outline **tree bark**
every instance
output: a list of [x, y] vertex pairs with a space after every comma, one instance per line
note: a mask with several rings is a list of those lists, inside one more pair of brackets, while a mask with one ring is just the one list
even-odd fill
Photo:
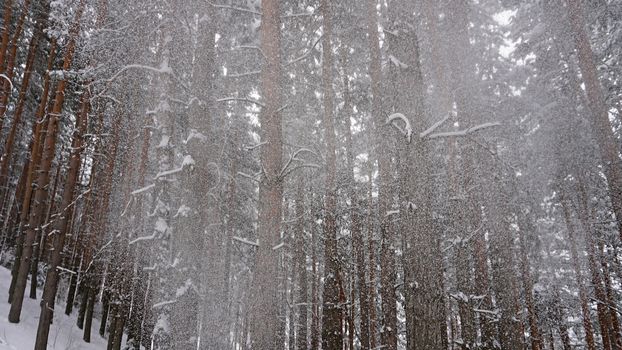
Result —
[[76, 125], [76, 129], [73, 136], [72, 144], [72, 148], [66, 180], [63, 189], [63, 196], [52, 234], [53, 234], [53, 247], [42, 298], [41, 307], [35, 346], [35, 350], [43, 350], [47, 349], [47, 345], [50, 325], [53, 318], [53, 309], [57, 291], [59, 272], [57, 268], [61, 266], [62, 260], [62, 256], [65, 246], [65, 241], [74, 204], [75, 190], [77, 186], [79, 178], [81, 166], [81, 158], [84, 144], [83, 137], [86, 131], [88, 123], [87, 119], [89, 110], [89, 95], [86, 91], [82, 93], [81, 104], [81, 111], [77, 114]]
[[562, 206], [564, 218], [565, 219], [571, 254], [571, 260], [579, 288], [579, 296], [583, 320], [583, 325], [585, 336], [586, 345], [588, 350], [596, 350], [593, 329], [588, 302], [588, 294], [586, 289], [583, 275], [581, 271], [576, 241], [576, 231], [574, 222], [572, 221], [571, 210], [565, 191], [566, 191], [560, 181], [560, 202]]
[[[1, 80], [0, 87], [0, 131], [2, 129], [8, 102], [12, 92], [9, 82], [13, 79], [15, 64], [17, 57], [17, 48], [19, 45], [18, 41], [19, 41], [23, 31], [24, 24], [26, 17], [29, 12], [30, 2], [32, 0], [24, 0], [21, 16], [20, 16], [16, 25], [16, 29], [9, 48], [8, 54], [6, 58], [6, 64], [4, 67], [4, 74], [6, 78]], [[0, 61], [0, 65], [3, 64], [4, 61]]]
[[[24, 245], [9, 315], [9, 322], [14, 323], [19, 323], [22, 308], [24, 292], [26, 285], [30, 261], [32, 257], [32, 246], [36, 235], [36, 231], [42, 223], [44, 206], [44, 203], [47, 197], [47, 189], [49, 181], [49, 174], [52, 164], [55, 152], [59, 118], [62, 111], [64, 100], [64, 92], [67, 81], [63, 79], [57, 84], [55, 100], [49, 118], [47, 132], [45, 139], [44, 153], [41, 160], [37, 181], [37, 188], [35, 193], [33, 210], [31, 211], [27, 229], [25, 233]], [[77, 37], [80, 29], [80, 21], [85, 5], [85, 0], [81, 0], [76, 11], [74, 22], [71, 27], [65, 55], [63, 61], [63, 70], [68, 70], [71, 66], [76, 44]]]
[[332, 84], [332, 76], [333, 58], [331, 41], [332, 31], [332, 14], [329, 0], [322, 0], [321, 7], [323, 22], [322, 51], [322, 68], [323, 112], [324, 136], [326, 148], [326, 167], [324, 206], [324, 257], [325, 261], [322, 324], [322, 349], [331, 350], [341, 350], [343, 346], [343, 331], [341, 325], [341, 321], [344, 311], [339, 299], [339, 282], [341, 277], [340, 264], [338, 255], [336, 234], [337, 230], [336, 221], [336, 185], [335, 181], [337, 169], [336, 164], [336, 145], [333, 110], [334, 106]]
[[299, 350], [308, 350], [308, 334], [307, 330], [308, 326], [308, 294], [307, 271], [307, 258], [305, 242], [305, 226], [306, 220], [304, 197], [303, 176], [299, 174], [298, 186], [295, 203], [295, 213], [297, 220], [295, 231], [296, 250], [295, 250], [298, 272], [298, 313], [296, 339], [296, 348]]
[[397, 311], [395, 289], [396, 280], [395, 263], [395, 253], [393, 244], [394, 236], [386, 214], [390, 205], [391, 160], [389, 156], [390, 153], [386, 144], [388, 137], [384, 127], [385, 122], [382, 110], [382, 101], [383, 97], [382, 90], [383, 80], [381, 68], [381, 57], [378, 28], [377, 0], [367, 0], [367, 28], [369, 40], [370, 60], [369, 72], [371, 79], [372, 109], [372, 117], [374, 125], [376, 146], [374, 151], [377, 156], [379, 176], [378, 191], [378, 214], [380, 218], [380, 233], [382, 238], [381, 253], [381, 288], [383, 320], [383, 326], [381, 330], [382, 345], [388, 350], [397, 350]]
[[601, 156], [604, 162], [604, 171], [608, 184], [610, 198], [617, 222], [619, 234], [622, 240], [622, 168], [615, 138], [609, 118], [608, 107], [598, 77], [595, 59], [585, 27], [586, 23], [582, 7], [582, 2], [578, 0], [566, 0], [572, 36], [575, 41], [575, 47], [583, 82], [584, 82], [589, 107], [592, 113], [590, 120], [592, 125], [592, 129], [600, 150]]
[[276, 344], [275, 337], [279, 329], [279, 318], [277, 280], [278, 258], [271, 248], [278, 244], [281, 231], [283, 186], [282, 179], [282, 151], [281, 90], [282, 68], [281, 63], [280, 2], [276, 0], [263, 0], [262, 5], [262, 17], [260, 34], [261, 48], [265, 60], [261, 73], [261, 92], [264, 102], [260, 115], [261, 133], [261, 140], [266, 143], [261, 149], [260, 159], [264, 172], [259, 187], [259, 197], [261, 201], [258, 209], [258, 237], [260, 244], [256, 252], [251, 303], [252, 313], [250, 328], [253, 349], [274, 349], [281, 348], [283, 344]]
[[[38, 45], [43, 36], [44, 25], [47, 15], [47, 11], [42, 11], [42, 14], [39, 18], [32, 38], [30, 42], [22, 82], [20, 87], [17, 106], [16, 106], [12, 123], [0, 159], [0, 185], [3, 189], [2, 192], [5, 192], [4, 188], [8, 185], [9, 180], [8, 173], [11, 161], [13, 158], [13, 148], [18, 127], [21, 123], [21, 119], [26, 100], [26, 93], [27, 93], [35, 59], [37, 52]], [[51, 68], [49, 63], [53, 58], [48, 59], [48, 68]], [[55, 48], [51, 47], [51, 52], [55, 52]], [[0, 198], [5, 197], [1, 193]], [[49, 56], [53, 57], [53, 53]]]

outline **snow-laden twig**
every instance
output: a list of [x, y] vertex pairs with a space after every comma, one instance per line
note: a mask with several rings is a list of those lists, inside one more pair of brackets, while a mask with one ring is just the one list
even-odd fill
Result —
[[258, 182], [260, 181], [258, 177], [259, 176], [256, 176], [250, 175], [240, 171], [238, 171], [237, 174], [238, 175], [256, 182]]
[[156, 309], [161, 307], [164, 306], [176, 303], [178, 301], [176, 300], [168, 300], [170, 301], [165, 301], [157, 303], [152, 306], [152, 309]]
[[273, 247], [272, 248], [273, 251], [275, 251], [283, 247], [284, 247], [285, 243], [286, 242], [280, 242], [280, 243], [276, 245]]
[[449, 114], [442, 119], [433, 124], [433, 125], [426, 130], [419, 134], [420, 138], [424, 138], [431, 134], [433, 132], [439, 127], [446, 121], [448, 120], [449, 116]]
[[322, 39], [323, 35], [320, 35], [320, 36], [306, 52], [300, 56], [291, 60], [286, 63], [285, 62], [285, 66], [288, 66], [303, 60], [307, 58], [311, 53], [312, 51], [317, 45], [320, 41]]
[[164, 74], [173, 74], [172, 69], [167, 65], [169, 64], [164, 64], [159, 67], [155, 67], [146, 65], [136, 64], [129, 64], [122, 68], [109, 78], [108, 77], [107, 82], [111, 82], [115, 80], [119, 76], [126, 71], [132, 69], [141, 69]]
[[441, 132], [430, 135], [426, 138], [431, 139], [449, 137], [457, 137], [466, 136], [475, 132], [485, 129], [501, 125], [501, 123], [495, 122], [488, 122], [490, 123], [485, 123], [466, 129], [457, 131], [449, 132]]
[[243, 73], [236, 73], [228, 74], [224, 77], [228, 78], [231, 78], [236, 79], [245, 77], [250, 76], [258, 75], [262, 72], [258, 70], [256, 71], [251, 71]]
[[485, 314], [497, 317], [498, 316], [498, 312], [495, 310], [489, 310], [473, 308], [472, 311], [476, 312], [477, 313]]
[[247, 8], [238, 7], [229, 5], [225, 5], [210, 3], [213, 7], [222, 9], [226, 9], [246, 13], [252, 14], [258, 16], [262, 16], [262, 12], [257, 11]]
[[[409, 119], [404, 115], [400, 113], [394, 113], [389, 116], [388, 116], [386, 120], [386, 124], [390, 124], [392, 125], [402, 133], [407, 138], [407, 142], [410, 143], [412, 138], [412, 134], [413, 132]], [[393, 122], [398, 119], [404, 122], [404, 126], [403, 128]]]
[[268, 143], [267, 141], [264, 141], [257, 144], [250, 146], [246, 146], [243, 148], [247, 151], [250, 151], [260, 147]]
[[[91, 190], [90, 188], [85, 191], [81, 193], [69, 204], [59, 212], [53, 215], [52, 216], [50, 221], [41, 226], [41, 229], [46, 229], [55, 223], [57, 220], [65, 215], [69, 208], [75, 206], [78, 201], [92, 191]], [[57, 231], [59, 230], [51, 230], [50, 234], [59, 232]]]
[[131, 195], [135, 195], [134, 196], [150, 190], [154, 188], [155, 188], [155, 184], [151, 184], [149, 185], [144, 187], [136, 190], [132, 192], [131, 191]]
[[152, 240], [156, 238], [156, 234], [154, 231], [154, 233], [148, 236], [142, 236], [135, 239], [129, 242], [128, 245], [132, 245], [141, 241]]
[[0, 78], [2, 78], [6, 80], [10, 85], [11, 90], [13, 90], [14, 87], [12, 82], [7, 75], [3, 74], [0, 74]]
[[389, 55], [389, 60], [397, 67], [402, 69], [406, 69], [410, 67], [406, 64], [402, 62], [394, 56], [393, 55]]
[[132, 203], [134, 199], [133, 195], [128, 201], [128, 202], [123, 211], [120, 215], [120, 217], [124, 217], [126, 214]]
[[75, 271], [65, 268], [61, 266], [57, 266], [56, 269], [62, 272], [66, 272], [72, 274], [77, 274]]
[[225, 98], [218, 99], [215, 101], [220, 102], [230, 102], [234, 101], [241, 102], [245, 102], [249, 103], [254, 104], [261, 107], [265, 107], [266, 106], [262, 103], [253, 99], [245, 98], [227, 97]]
[[291, 168], [283, 174], [283, 178], [287, 177], [290, 174], [299, 169], [304, 168], [309, 168], [320, 169], [321, 167], [320, 165], [313, 163], [304, 163]]
[[160, 172], [155, 176], [154, 180], [156, 180], [160, 178], [176, 174], [182, 171], [183, 171], [184, 168], [183, 167], [179, 167], [177, 168], [165, 171]]
[[313, 16], [314, 14], [314, 12], [304, 12], [300, 13], [296, 13], [286, 14], [281, 17], [283, 18], [289, 18], [304, 17]]
[[[280, 175], [279, 173], [279, 178], [283, 178], [288, 174], [292, 172], [289, 168], [293, 161], [297, 161], [304, 162], [304, 160], [297, 157], [302, 153], [307, 152], [312, 154], [316, 154], [313, 151], [307, 148], [300, 148], [291, 154], [288, 160], [281, 170]], [[309, 166], [316, 167], [314, 166], [318, 166], [314, 164], [309, 164]], [[295, 167], [299, 169], [300, 166]]]
[[259, 247], [259, 243], [257, 239], [257, 241], [251, 241], [237, 236], [233, 236], [232, 239], [241, 243], [257, 247]]

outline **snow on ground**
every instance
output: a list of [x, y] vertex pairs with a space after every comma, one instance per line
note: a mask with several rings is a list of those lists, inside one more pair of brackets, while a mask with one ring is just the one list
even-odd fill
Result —
[[[10, 306], [7, 302], [8, 298], [8, 288], [11, 278], [9, 270], [0, 266], [0, 350], [30, 350], [34, 348], [40, 310], [39, 300], [33, 300], [25, 296], [21, 317], [20, 324], [12, 324], [8, 322], [8, 315]], [[64, 304], [60, 306], [54, 316], [54, 321], [50, 329], [48, 349], [67, 350], [97, 350], [106, 349], [106, 339], [101, 338], [98, 333], [100, 323], [98, 319], [93, 320], [91, 343], [85, 343], [82, 339], [82, 332], [76, 325], [75, 311], [72, 316], [65, 316], [64, 311]]]

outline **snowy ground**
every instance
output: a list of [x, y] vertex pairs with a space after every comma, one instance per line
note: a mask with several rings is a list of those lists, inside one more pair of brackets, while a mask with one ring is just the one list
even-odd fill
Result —
[[[39, 300], [32, 300], [26, 296], [23, 306], [20, 324], [10, 324], [7, 318], [10, 306], [7, 302], [8, 298], [8, 287], [10, 284], [10, 271], [5, 268], [0, 266], [0, 350], [29, 350], [33, 349], [35, 340], [40, 309], [39, 304]], [[48, 349], [69, 350], [73, 349], [88, 350], [97, 350], [106, 349], [106, 340], [100, 337], [97, 331], [100, 325], [99, 321], [95, 319], [93, 321], [92, 343], [85, 343], [82, 339], [82, 331], [76, 327], [75, 313], [71, 317], [64, 314], [64, 305], [60, 305], [59, 312], [55, 313], [54, 320], [50, 330]]]

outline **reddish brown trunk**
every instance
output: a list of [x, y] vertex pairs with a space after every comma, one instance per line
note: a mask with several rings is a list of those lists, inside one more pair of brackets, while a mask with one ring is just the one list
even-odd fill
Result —
[[266, 59], [261, 72], [261, 93], [265, 103], [260, 114], [262, 141], [267, 143], [261, 147], [261, 162], [264, 172], [259, 187], [259, 196], [262, 200], [258, 209], [258, 237], [260, 244], [256, 251], [251, 304], [253, 312], [250, 328], [253, 349], [271, 349], [281, 348], [283, 344], [276, 344], [275, 336], [279, 331], [279, 312], [277, 284], [273, 280], [278, 274], [278, 259], [272, 248], [278, 244], [281, 231], [283, 185], [282, 172], [282, 126], [281, 113], [282, 101], [281, 80], [282, 76], [281, 45], [280, 0], [262, 0], [262, 18], [260, 34], [261, 50]]
[[375, 298], [376, 292], [376, 262], [375, 253], [373, 217], [374, 217], [373, 195], [372, 168], [371, 164], [370, 164], [368, 176], [369, 180], [367, 193], [368, 197], [367, 228], [369, 256], [368, 262], [369, 270], [369, 283], [368, 304], [367, 306], [369, 310], [369, 327], [370, 349], [376, 349], [376, 302]]
[[605, 287], [605, 293], [607, 301], [606, 307], [610, 317], [610, 321], [612, 338], [612, 342], [614, 345], [614, 349], [622, 349], [622, 335], [620, 332], [620, 326], [617, 314], [617, 307], [616, 298], [613, 291], [611, 277], [609, 271], [609, 267], [605, 259], [604, 250], [601, 243], [598, 248], [600, 262], [603, 274], [603, 278]]
[[585, 333], [585, 339], [588, 350], [596, 350], [592, 322], [590, 316], [590, 310], [588, 302], [588, 294], [585, 285], [583, 276], [581, 271], [578, 253], [576, 241], [576, 234], [575, 225], [572, 219], [570, 205], [565, 197], [565, 189], [561, 188], [560, 191], [560, 200], [562, 207], [567, 229], [568, 239], [570, 247], [572, 264], [579, 289], [579, 296], [583, 320], [583, 326]]
[[336, 171], [336, 146], [333, 111], [334, 107], [332, 85], [332, 70], [333, 60], [331, 40], [332, 30], [331, 8], [329, 0], [322, 0], [321, 6], [323, 21], [322, 54], [322, 68], [323, 102], [324, 106], [323, 121], [325, 135], [327, 164], [325, 183], [324, 210], [324, 254], [325, 258], [322, 327], [322, 349], [331, 350], [343, 350], [343, 330], [341, 326], [341, 321], [343, 317], [343, 310], [339, 295], [340, 288], [339, 284], [340, 274], [336, 234], [336, 189], [335, 185]]
[[4, 25], [2, 33], [2, 37], [0, 47], [0, 73], [4, 73], [4, 63], [9, 41], [10, 33], [10, 27], [12, 16], [12, 12], [13, 0], [6, 0], [4, 5], [4, 12], [3, 23]]
[[[360, 313], [360, 345], [362, 350], [370, 349], [369, 322], [369, 295], [368, 297], [369, 287], [366, 276], [366, 255], [361, 224], [362, 219], [359, 213], [358, 202], [356, 194], [354, 174], [355, 170], [353, 148], [351, 116], [351, 99], [349, 85], [349, 79], [346, 71], [347, 61], [347, 49], [342, 50], [342, 64], [344, 71], [343, 81], [344, 87], [344, 116], [346, 136], [346, 151], [348, 171], [348, 176], [350, 184], [349, 193], [350, 201], [351, 229], [353, 240], [354, 257], [356, 264], [355, 271], [358, 281], [358, 294]], [[352, 307], [354, 304], [354, 298], [352, 298]]]
[[583, 2], [578, 0], [566, 0], [568, 12], [578, 60], [583, 82], [584, 82], [589, 107], [592, 113], [591, 120], [594, 136], [598, 144], [604, 164], [604, 171], [609, 187], [610, 198], [617, 221], [619, 234], [622, 240], [622, 170], [620, 166], [620, 159], [615, 138], [610, 121], [606, 100], [599, 82], [596, 64], [590, 42], [585, 28], [586, 24], [582, 7]]
[[81, 158], [83, 147], [83, 136], [86, 132], [89, 107], [89, 94], [84, 92], [82, 96], [81, 107], [81, 111], [77, 114], [76, 125], [72, 142], [72, 151], [69, 161], [69, 165], [63, 190], [63, 196], [52, 234], [53, 243], [53, 247], [42, 298], [40, 315], [35, 345], [36, 350], [46, 350], [50, 326], [53, 316], [54, 301], [56, 296], [58, 281], [58, 272], [57, 268], [61, 266], [62, 258], [68, 226], [73, 210], [73, 202], [80, 172], [81, 162]]
[[384, 116], [382, 112], [382, 86], [383, 82], [381, 66], [381, 57], [378, 28], [377, 1], [373, 0], [367, 0], [367, 28], [369, 40], [370, 60], [369, 72], [371, 79], [372, 107], [372, 116], [374, 124], [375, 136], [378, 146], [374, 151], [378, 164], [379, 177], [378, 190], [378, 215], [381, 219], [380, 230], [382, 239], [381, 252], [381, 288], [380, 292], [382, 297], [383, 326], [381, 330], [382, 345], [389, 350], [397, 350], [397, 317], [395, 287], [395, 259], [393, 245], [394, 236], [386, 214], [388, 210], [391, 197], [390, 189], [391, 177], [391, 166], [388, 148], [386, 144], [387, 139]]
[[[45, 74], [42, 97], [35, 115], [35, 121], [33, 124], [33, 138], [30, 143], [30, 158], [24, 193], [20, 198], [21, 202], [21, 207], [18, 230], [19, 234], [17, 241], [18, 245], [15, 262], [12, 268], [12, 278], [9, 290], [9, 302], [11, 302], [17, 279], [23, 248], [24, 235], [22, 231], [28, 223], [35, 175], [38, 168], [42, 149], [41, 144], [43, 139], [45, 124], [44, 120], [46, 108], [48, 104], [48, 100], [50, 87], [50, 78], [49, 74]], [[53, 39], [48, 60], [48, 71], [52, 69], [56, 43]]]
[[18, 42], [22, 34], [25, 20], [30, 4], [30, 0], [25, 0], [23, 4], [23, 9], [16, 26], [16, 30], [12, 39], [8, 54], [4, 73], [6, 78], [1, 80], [0, 87], [0, 131], [3, 127], [4, 118], [9, 98], [11, 95], [11, 85], [9, 82], [13, 79], [15, 63], [16, 61], [17, 55], [16, 55], [19, 42]]
[[[5, 60], [9, 43], [11, 22], [12, 20], [13, 0], [7, 0], [5, 1], [3, 22], [4, 26], [2, 33], [2, 37], [0, 45], [0, 74], [4, 75], [0, 77], [0, 92], [2, 95], [1, 99], [4, 99], [5, 84], [10, 85], [7, 80], [11, 81], [6, 75], [5, 64]], [[4, 119], [4, 111], [6, 110], [6, 106], [3, 103], [0, 107], [0, 111], [3, 111], [0, 115], [0, 131], [2, 131], [2, 127]]]
[[85, 290], [89, 295], [89, 299], [85, 318], [83, 338], [86, 342], [90, 342], [94, 299], [97, 289], [99, 283], [95, 277], [99, 268], [98, 264], [94, 260], [94, 254], [100, 240], [108, 228], [107, 214], [112, 190], [112, 184], [120, 138], [123, 116], [120, 111], [113, 124], [113, 139], [109, 149], [110, 151], [104, 173], [105, 175], [102, 182], [101, 191], [97, 194], [101, 197], [96, 210], [95, 218], [90, 229], [92, 233], [85, 249], [83, 263], [87, 265], [84, 278]]
[[[16, 107], [12, 124], [6, 140], [1, 159], [0, 170], [0, 183], [5, 185], [8, 181], [8, 174], [10, 163], [13, 157], [13, 150], [16, 133], [18, 128], [21, 123], [21, 119], [26, 100], [26, 93], [27, 93], [39, 42], [42, 35], [43, 25], [39, 24], [30, 42], [22, 83], [20, 87], [17, 106]], [[51, 69], [52, 58], [48, 59], [48, 69]], [[54, 47], [51, 47], [51, 57], [53, 57]], [[43, 22], [43, 18], [39, 18], [39, 23]]]
[[[32, 261], [30, 268], [31, 279], [30, 286], [30, 299], [36, 299], [38, 267], [39, 261], [43, 258], [45, 262], [45, 258], [44, 254], [51, 249], [46, 242], [48, 242], [47, 237], [48, 229], [43, 227], [42, 227], [37, 233], [34, 245], [33, 244]], [[49, 223], [51, 215], [54, 205], [62, 167], [63, 169], [63, 158], [60, 156], [58, 163], [50, 196], [44, 223]], [[61, 149], [61, 154], [63, 153]]]
[[318, 292], [318, 280], [319, 278], [317, 268], [316, 237], [315, 220], [312, 220], [311, 236], [311, 240], [312, 276], [311, 296], [312, 302], [312, 308], [311, 312], [312, 316], [311, 333], [311, 350], [319, 350], [319, 316], [318, 299], [319, 301]]
[[[519, 230], [520, 261], [522, 282], [523, 286], [528, 319], [532, 350], [540, 350], [544, 347], [538, 327], [538, 323], [533, 293], [533, 280], [531, 276], [529, 260], [527, 249], [526, 235], [525, 231], [529, 225], [523, 225]], [[523, 220], [530, 220], [527, 218], [523, 218]]]
[[584, 183], [584, 179], [582, 175], [578, 175], [578, 201], [577, 212], [582, 225], [585, 237], [585, 242], [587, 250], [588, 262], [593, 287], [597, 304], [597, 311], [603, 345], [604, 349], [610, 349], [615, 343], [615, 336], [608, 307], [609, 303], [603, 284], [597, 260], [599, 259], [594, 238], [595, 233], [590, 222], [590, 206], [589, 201]]
[[[9, 315], [9, 322], [14, 323], [18, 323], [20, 318], [22, 307], [24, 292], [27, 280], [29, 265], [32, 255], [32, 246], [36, 235], [36, 231], [42, 223], [44, 206], [48, 193], [49, 175], [55, 153], [59, 118], [61, 114], [64, 102], [64, 92], [67, 81], [62, 79], [58, 84], [56, 91], [56, 95], [53, 107], [49, 116], [48, 126], [45, 140], [44, 149], [38, 173], [37, 182], [37, 186], [34, 199], [34, 206], [31, 212], [27, 229], [25, 233], [24, 246]], [[80, 21], [85, 5], [85, 0], [81, 0], [76, 12], [75, 19], [70, 30], [68, 43], [63, 63], [63, 70], [67, 70], [70, 68], [80, 28]]]

